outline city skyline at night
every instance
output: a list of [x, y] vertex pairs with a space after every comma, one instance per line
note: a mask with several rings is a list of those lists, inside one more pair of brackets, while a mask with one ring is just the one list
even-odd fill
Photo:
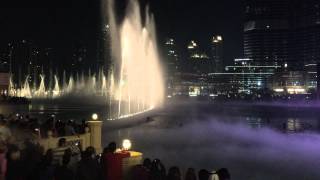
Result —
[[11, 0], [0, 4], [0, 180], [184, 180], [320, 180], [320, 172], [320, 0], [101, 0]]

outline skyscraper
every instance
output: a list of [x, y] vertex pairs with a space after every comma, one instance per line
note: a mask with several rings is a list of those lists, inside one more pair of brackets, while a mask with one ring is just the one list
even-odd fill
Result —
[[244, 55], [248, 58], [253, 59], [256, 65], [276, 65], [285, 66], [290, 70], [302, 70], [305, 65], [315, 64], [320, 63], [320, 4], [319, 0], [245, 0], [245, 7], [244, 38]]
[[292, 18], [294, 22], [293, 27], [294, 35], [292, 39], [294, 40], [292, 44], [292, 52], [294, 61], [299, 62], [297, 65], [298, 67], [302, 67], [302, 65], [307, 65], [320, 63], [320, 0], [295, 0], [293, 4], [294, 5], [293, 18]]
[[212, 56], [213, 66], [212, 70], [213, 68], [214, 73], [222, 73], [224, 68], [223, 55], [223, 39], [221, 35], [214, 35], [212, 39], [211, 46]]
[[189, 70], [187, 70], [191, 73], [201, 74], [205, 74], [211, 72], [213, 66], [211, 61], [208, 55], [203, 51], [201, 51], [196, 41], [192, 40], [189, 44], [187, 48], [188, 48], [188, 58]]
[[181, 67], [179, 62], [179, 58], [178, 54], [175, 40], [172, 38], [167, 38], [164, 45], [165, 53], [166, 54], [165, 59], [165, 70], [167, 89], [167, 95], [170, 96], [173, 94], [174, 89], [174, 85], [177, 80], [178, 82], [178, 73], [181, 72]]
[[173, 76], [176, 73], [180, 71], [179, 56], [178, 56], [176, 44], [174, 39], [172, 38], [167, 38], [165, 44], [166, 62], [166, 69], [167, 73], [169, 76]]
[[253, 59], [255, 65], [281, 65], [288, 61], [289, 48], [290, 26], [290, 5], [289, 0], [245, 0], [245, 11], [244, 34], [244, 54], [246, 58]]

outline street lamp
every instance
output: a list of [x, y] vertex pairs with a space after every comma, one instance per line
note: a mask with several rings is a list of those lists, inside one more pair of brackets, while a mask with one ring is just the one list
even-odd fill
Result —
[[124, 139], [122, 145], [124, 150], [129, 150], [130, 149], [132, 145], [130, 140], [126, 139]]
[[98, 115], [95, 113], [93, 114], [91, 115], [93, 116], [91, 116], [93, 120], [97, 120], [98, 119]]

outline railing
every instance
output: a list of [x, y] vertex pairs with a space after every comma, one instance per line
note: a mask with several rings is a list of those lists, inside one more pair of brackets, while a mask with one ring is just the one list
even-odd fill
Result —
[[[88, 121], [88, 127], [86, 127], [85, 132], [84, 134], [71, 136], [57, 137], [53, 137], [53, 133], [50, 131], [48, 132], [48, 136], [47, 138], [43, 138], [39, 140], [40, 145], [43, 146], [44, 150], [46, 151], [49, 149], [53, 149], [58, 147], [58, 143], [59, 139], [64, 138], [66, 139], [67, 144], [71, 147], [75, 145], [79, 145], [77, 144], [78, 142], [81, 146], [82, 150], [84, 150], [88, 147], [91, 146], [95, 148], [97, 153], [101, 153], [102, 150], [101, 145], [101, 137], [102, 121]], [[131, 179], [131, 170], [134, 166], [142, 163], [143, 155], [143, 154], [139, 152], [129, 151], [130, 153], [130, 157], [126, 158], [123, 159], [122, 163], [123, 175], [123, 179], [126, 180]]]
[[40, 145], [43, 146], [44, 150], [46, 151], [49, 149], [53, 149], [58, 147], [58, 143], [59, 139], [64, 138], [66, 139], [67, 144], [71, 146], [74, 145], [79, 145], [77, 144], [78, 142], [81, 146], [82, 150], [84, 150], [88, 147], [91, 146], [95, 148], [97, 152], [97, 153], [101, 153], [102, 149], [101, 144], [101, 135], [102, 121], [88, 121], [88, 126], [90, 127], [85, 128], [85, 133], [83, 134], [70, 136], [58, 137], [53, 137], [53, 133], [50, 131], [48, 131], [48, 136], [47, 138], [43, 138], [39, 140]]

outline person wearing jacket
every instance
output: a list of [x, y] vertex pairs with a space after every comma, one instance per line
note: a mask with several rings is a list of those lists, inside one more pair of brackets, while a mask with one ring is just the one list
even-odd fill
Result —
[[116, 144], [117, 143], [113, 142], [108, 145], [109, 152], [105, 153], [103, 157], [103, 161], [105, 164], [103, 165], [106, 177], [106, 180], [122, 180], [122, 159], [128, 157], [130, 157], [130, 153], [126, 151], [116, 152]]

